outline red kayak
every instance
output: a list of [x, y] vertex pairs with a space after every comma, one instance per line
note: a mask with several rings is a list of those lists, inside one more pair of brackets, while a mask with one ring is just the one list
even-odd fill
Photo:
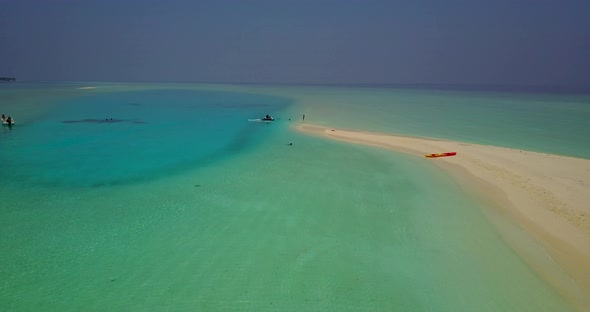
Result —
[[454, 156], [458, 153], [454, 152], [446, 152], [444, 153], [426, 154], [425, 157], [429, 158], [446, 157], [450, 156]]

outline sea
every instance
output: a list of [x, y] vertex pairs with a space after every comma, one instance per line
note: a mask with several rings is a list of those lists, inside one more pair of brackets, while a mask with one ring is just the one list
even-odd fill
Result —
[[[428, 161], [400, 153], [309, 136], [293, 130], [305, 115], [305, 123], [351, 129], [403, 134], [501, 146], [590, 159], [590, 94], [580, 94], [401, 86], [305, 86], [137, 83], [24, 82], [0, 84], [0, 112], [15, 119], [15, 126], [0, 128], [0, 311], [502, 311], [571, 311], [573, 306], [514, 250], [490, 219], [481, 203], [475, 201], [451, 178]], [[274, 123], [256, 120], [268, 114], [275, 118]]]

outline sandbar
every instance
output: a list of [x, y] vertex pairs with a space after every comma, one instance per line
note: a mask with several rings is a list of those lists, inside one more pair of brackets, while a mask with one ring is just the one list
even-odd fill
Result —
[[[432, 162], [445, 171], [469, 194], [489, 208], [488, 213], [504, 238], [527, 263], [532, 268], [567, 300], [582, 310], [590, 309], [590, 226], [590, 159], [582, 159], [503, 147], [467, 143], [445, 140], [332, 128], [307, 124], [298, 124], [295, 129], [304, 133], [322, 137], [383, 148], [414, 155], [422, 161]], [[426, 153], [458, 152], [455, 157], [425, 158]], [[534, 242], [538, 248], [530, 248], [530, 242]], [[524, 234], [529, 240], [521, 239]]]

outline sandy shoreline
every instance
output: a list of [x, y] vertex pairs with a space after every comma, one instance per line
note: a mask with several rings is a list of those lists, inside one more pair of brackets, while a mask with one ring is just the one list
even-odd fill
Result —
[[[296, 130], [309, 134], [354, 143], [390, 149], [415, 155], [426, 161], [433, 162], [452, 176], [469, 194], [492, 208], [491, 215], [498, 217], [495, 222], [503, 236], [534, 270], [557, 289], [567, 300], [584, 310], [590, 308], [590, 226], [590, 160], [506, 148], [432, 139], [338, 129], [304, 124], [296, 126]], [[457, 152], [457, 156], [431, 159], [425, 158], [423, 154], [447, 152]], [[529, 248], [533, 241], [539, 248]]]

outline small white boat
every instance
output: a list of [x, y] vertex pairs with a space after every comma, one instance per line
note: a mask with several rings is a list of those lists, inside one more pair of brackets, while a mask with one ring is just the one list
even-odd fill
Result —
[[255, 119], [249, 119], [249, 121], [262, 122], [270, 122], [274, 121], [274, 118], [269, 115], [264, 116], [266, 117]]
[[259, 119], [248, 119], [248, 121], [253, 122], [271, 122], [275, 120], [273, 119], [274, 120], [270, 120], [258, 118]]
[[15, 124], [14, 119], [11, 118], [11, 121], [9, 125], [9, 121], [8, 123], [7, 118], [2, 118], [2, 125], [11, 126]]

